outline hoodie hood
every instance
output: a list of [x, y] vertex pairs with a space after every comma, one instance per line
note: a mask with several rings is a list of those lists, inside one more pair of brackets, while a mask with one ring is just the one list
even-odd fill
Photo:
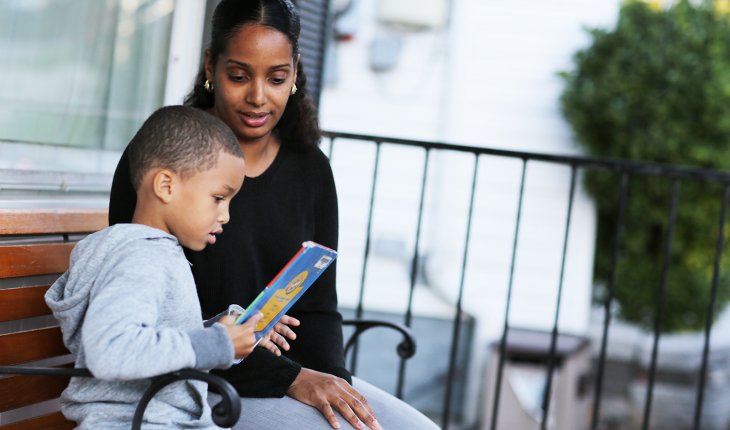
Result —
[[103, 265], [107, 263], [109, 256], [114, 254], [116, 249], [120, 248], [133, 241], [158, 239], [169, 240], [177, 244], [177, 239], [173, 236], [160, 230], [140, 224], [117, 224], [94, 233], [81, 240], [73, 249], [70, 259], [70, 269], [61, 276], [49, 289], [45, 295], [45, 300], [62, 328], [64, 343], [72, 353], [77, 354], [80, 340], [80, 329], [84, 319], [91, 295], [95, 287], [98, 275]]

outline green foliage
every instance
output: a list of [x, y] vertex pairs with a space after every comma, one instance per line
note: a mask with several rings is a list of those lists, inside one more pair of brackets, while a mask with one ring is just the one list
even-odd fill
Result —
[[[563, 113], [572, 126], [577, 139], [590, 155], [717, 168], [730, 167], [730, 27], [727, 15], [718, 14], [709, 3], [697, 5], [681, 0], [671, 8], [656, 11], [639, 2], [627, 2], [622, 6], [616, 28], [611, 31], [591, 29], [592, 45], [576, 54], [574, 71], [563, 74], [566, 85], [561, 99]], [[663, 327], [665, 331], [694, 330], [704, 326], [709, 300], [722, 192], [721, 186], [685, 180], [680, 186], [680, 197], [669, 268]], [[621, 246], [621, 257], [616, 274], [615, 294], [622, 317], [647, 327], [653, 327], [661, 275], [671, 200], [672, 180], [650, 176], [634, 176], [631, 180]], [[605, 285], [609, 275], [612, 240], [618, 205], [618, 176], [611, 172], [587, 172], [584, 183], [597, 204], [599, 220], [595, 275], [598, 285]], [[719, 304], [724, 305], [730, 297], [727, 287], [719, 290]], [[728, 276], [723, 274], [720, 285], [726, 285]], [[599, 298], [606, 291], [596, 291]]]

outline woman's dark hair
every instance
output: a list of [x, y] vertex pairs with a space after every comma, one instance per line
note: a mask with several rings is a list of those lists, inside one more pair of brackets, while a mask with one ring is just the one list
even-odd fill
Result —
[[[262, 25], [278, 31], [285, 35], [291, 44], [293, 58], [296, 63], [299, 53], [298, 41], [301, 27], [299, 15], [291, 0], [221, 0], [213, 14], [210, 47], [210, 61], [215, 64], [220, 54], [225, 51], [230, 40], [242, 27], [248, 24]], [[305, 74], [300, 60], [297, 65], [296, 94], [291, 95], [282, 116], [274, 129], [282, 145], [292, 148], [303, 148], [317, 145], [322, 137], [318, 122], [317, 111], [308, 93]], [[201, 68], [195, 80], [193, 88], [184, 101], [185, 105], [208, 110], [214, 105], [214, 93], [208, 91], [203, 87], [206, 80], [204, 64], [201, 64]]]

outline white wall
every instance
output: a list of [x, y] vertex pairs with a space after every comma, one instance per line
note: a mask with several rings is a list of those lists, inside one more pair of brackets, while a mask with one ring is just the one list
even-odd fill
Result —
[[[391, 31], [376, 22], [377, 1], [360, 2], [360, 27], [353, 40], [336, 46], [337, 81], [325, 89], [322, 100], [322, 123], [325, 129], [450, 142], [479, 146], [550, 153], [579, 153], [572, 141], [570, 130], [560, 113], [558, 99], [563, 87], [557, 72], [570, 69], [572, 54], [589, 41], [583, 27], [610, 26], [615, 20], [619, 4], [617, 0], [539, 2], [524, 0], [454, 0], [449, 28], [404, 33], [403, 50], [396, 69], [379, 75], [368, 70], [368, 46], [375, 37]], [[530, 163], [528, 169], [514, 283], [512, 324], [536, 328], [552, 327], [559, 276], [570, 179], [570, 169], [544, 163]], [[515, 219], [521, 165], [519, 161], [481, 157], [466, 281], [466, 311], [483, 316], [489, 337], [501, 330]], [[421, 250], [429, 255], [429, 273], [438, 294], [453, 302], [459, 285], [473, 157], [432, 154]], [[588, 324], [595, 218], [592, 204], [579, 188], [574, 205], [565, 274], [561, 329], [584, 334]], [[422, 154], [414, 150], [397, 158], [395, 171], [383, 174], [382, 182], [394, 181], [390, 190], [381, 189], [376, 198], [374, 236], [405, 244], [406, 256], [411, 254], [415, 233], [415, 218], [423, 161]], [[347, 238], [347, 228], [357, 228], [348, 209], [351, 199], [361, 199], [367, 188], [348, 196], [346, 183], [369, 180], [370, 161], [360, 158], [363, 172], [354, 175], [352, 167], [342, 168], [345, 143], [336, 146], [334, 161], [342, 204], [343, 236]], [[393, 203], [385, 214], [387, 202]]]
[[[557, 72], [570, 69], [572, 54], [589, 41], [583, 27], [610, 27], [616, 19], [619, 3], [615, 0], [590, 1], [566, 0], [543, 2], [524, 0], [456, 0], [454, 4], [449, 58], [445, 82], [448, 86], [442, 139], [453, 142], [515, 150], [564, 154], [579, 153], [572, 141], [570, 129], [560, 114], [559, 99], [563, 86]], [[513, 305], [510, 321], [514, 325], [541, 328], [552, 327], [560, 272], [561, 258], [567, 212], [570, 171], [567, 167], [532, 162], [527, 169], [522, 222], [515, 271]], [[481, 303], [470, 310], [476, 313], [480, 307], [491, 322], [485, 326], [491, 336], [502, 328], [496, 322], [503, 319], [510, 252], [513, 238], [519, 173], [517, 163], [490, 158], [484, 160], [479, 179], [473, 247], [470, 251], [470, 286], [468, 303]], [[574, 205], [568, 246], [560, 328], [572, 332], [585, 333], [588, 324], [595, 224], [595, 216], [591, 202], [579, 189]], [[447, 163], [441, 172], [442, 195], [449, 203], [441, 207], [463, 204], [464, 197], [453, 193], [456, 173], [468, 174], [455, 163]], [[450, 210], [443, 210], [432, 228], [443, 233], [441, 243], [451, 234], [440, 227], [453, 224]]]

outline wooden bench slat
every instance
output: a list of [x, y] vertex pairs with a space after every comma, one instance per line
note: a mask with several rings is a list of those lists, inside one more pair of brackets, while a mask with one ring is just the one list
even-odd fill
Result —
[[[0, 246], [0, 279], [60, 274], [67, 270], [71, 251], [76, 243], [61, 235], [75, 234], [82, 235], [101, 230], [107, 226], [107, 209], [47, 208], [21, 208], [17, 209], [0, 209], [0, 237], [8, 237], [13, 241]], [[73, 367], [73, 359], [63, 344], [60, 328], [50, 327], [0, 335], [0, 365], [22, 364], [53, 357], [67, 356], [53, 362], [69, 363], [63, 367]], [[69, 377], [26, 375], [0, 377], [0, 413], [57, 398], [68, 384]], [[44, 284], [0, 289], [0, 322], [9, 322], [51, 314], [43, 298], [49, 286]], [[46, 415], [34, 416], [32, 405], [28, 410], [27, 419], [0, 426], [0, 430], [72, 430], [76, 425], [66, 420], [60, 412], [38, 412]], [[27, 238], [32, 240], [14, 240]]]
[[18, 332], [2, 335], [0, 335], [0, 365], [14, 365], [69, 354], [69, 352], [63, 344], [60, 327], [52, 327]]
[[66, 243], [58, 243], [23, 245], [16, 245], [0, 246], [0, 278], [9, 278], [50, 274], [63, 273], [68, 267], [70, 254], [76, 242], [70, 242]]
[[0, 209], [0, 235], [19, 235], [65, 233], [84, 233], [96, 231], [108, 226], [107, 209], [29, 209]]
[[70, 377], [25, 375], [0, 378], [0, 412], [16, 409], [20, 407], [41, 402], [59, 397], [68, 384]]
[[0, 426], [0, 430], [72, 430], [75, 426], [75, 424], [66, 420], [60, 412], [56, 412], [54, 413], [9, 424], [4, 426]]
[[44, 295], [50, 285], [32, 286], [4, 289], [0, 289], [0, 322], [9, 321], [40, 316], [52, 314], [50, 310], [47, 306], [44, 300]]

